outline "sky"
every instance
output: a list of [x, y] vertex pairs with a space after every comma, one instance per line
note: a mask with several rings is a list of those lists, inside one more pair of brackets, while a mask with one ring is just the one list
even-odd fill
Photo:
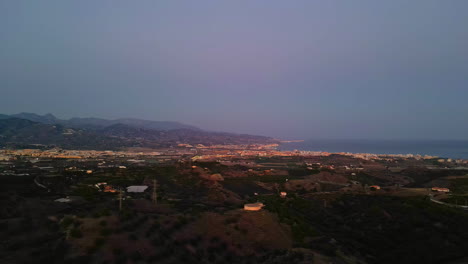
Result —
[[3, 0], [0, 4], [0, 113], [11, 114], [20, 112], [51, 113], [60, 118], [81, 117], [119, 118], [126, 117], [184, 122], [208, 130], [256, 134], [288, 139], [332, 138], [385, 139], [468, 139], [468, 1], [402, 0], [383, 1], [367, 0], [347, 1], [313, 0], [159, 1], [82, 0], [78, 1], [48, 0], [37, 1]]

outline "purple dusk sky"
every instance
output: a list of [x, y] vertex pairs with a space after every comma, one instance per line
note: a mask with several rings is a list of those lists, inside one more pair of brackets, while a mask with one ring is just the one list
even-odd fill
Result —
[[61, 118], [93, 116], [107, 118], [132, 117], [156, 120], [180, 121], [210, 130], [257, 134], [293, 139], [323, 138], [424, 139], [468, 139], [468, 0], [441, 1], [426, 0], [358, 1], [274, 1], [123, 1], [113, 0], [93, 1], [35, 1], [5, 0], [0, 2], [0, 113], [9, 114], [20, 112], [52, 113]]

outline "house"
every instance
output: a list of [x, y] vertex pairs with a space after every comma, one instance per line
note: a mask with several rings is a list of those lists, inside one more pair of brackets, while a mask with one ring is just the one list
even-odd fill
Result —
[[438, 192], [443, 192], [447, 193], [451, 191], [447, 188], [436, 187], [432, 187], [432, 189], [430, 190]]
[[257, 202], [258, 203], [245, 204], [244, 206], [244, 210], [249, 211], [257, 211], [261, 210], [264, 205], [263, 203]]
[[100, 186], [104, 186], [107, 185], [107, 182], [98, 182], [100, 183], [96, 183], [94, 186], [99, 189], [102, 187]]
[[72, 202], [71, 201], [71, 199], [67, 198], [60, 198], [53, 201], [57, 202], [66, 203]]
[[141, 193], [145, 191], [148, 187], [149, 186], [131, 186], [127, 187], [127, 192], [134, 193]]
[[117, 190], [113, 189], [111, 186], [107, 185], [104, 187], [104, 192], [108, 192], [113, 193], [117, 192]]

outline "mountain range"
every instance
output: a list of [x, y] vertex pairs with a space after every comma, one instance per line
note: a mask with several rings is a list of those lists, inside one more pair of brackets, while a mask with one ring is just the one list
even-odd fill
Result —
[[129, 118], [124, 118], [111, 120], [99, 118], [72, 118], [67, 120], [63, 119], [57, 119], [54, 115], [50, 114], [40, 115], [32, 113], [26, 113], [22, 112], [24, 113], [15, 114], [8, 116], [11, 117], [24, 119], [40, 123], [47, 124], [61, 124], [68, 127], [75, 128], [90, 128], [95, 129], [102, 128], [117, 124], [121, 124], [143, 128], [149, 129], [162, 130], [184, 129], [199, 130], [199, 128], [177, 122], [163, 121], [155, 121], [139, 119]]
[[128, 147], [172, 147], [182, 143], [187, 144], [201, 144], [205, 145], [224, 144], [260, 144], [277, 143], [275, 139], [262, 136], [206, 131], [196, 127], [177, 122], [165, 121], [155, 121], [139, 119], [124, 118], [111, 120], [98, 118], [84, 118], [58, 119], [53, 114], [40, 115], [32, 113], [21, 113], [12, 115], [0, 115], [0, 146], [21, 147], [36, 144], [51, 146], [57, 146], [69, 149], [120, 149]]

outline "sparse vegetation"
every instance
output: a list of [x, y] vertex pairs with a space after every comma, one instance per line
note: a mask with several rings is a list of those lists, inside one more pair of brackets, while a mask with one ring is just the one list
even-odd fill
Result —
[[[400, 198], [392, 196], [397, 191], [385, 184], [394, 178], [385, 177], [385, 173], [363, 170], [355, 175], [336, 164], [332, 174], [321, 172], [318, 164], [342, 159], [343, 164], [359, 163], [351, 158], [338, 156], [306, 161], [299, 157], [275, 158], [246, 158], [250, 163], [224, 165], [217, 161], [192, 163], [131, 165], [124, 163], [128, 158], [113, 157], [105, 160], [110, 164], [125, 164], [127, 169], [93, 167], [92, 173], [66, 171], [62, 176], [51, 177], [40, 181], [54, 187], [51, 195], [45, 191], [39, 195], [26, 188], [23, 195], [4, 194], [5, 209], [0, 210], [0, 234], [17, 238], [4, 247], [7, 252], [24, 251], [28, 255], [43, 260], [49, 255], [42, 250], [27, 250], [32, 242], [26, 242], [20, 238], [39, 229], [48, 235], [29, 238], [37, 245], [48, 244], [41, 241], [65, 241], [61, 249], [53, 249], [60, 260], [73, 261], [120, 263], [134, 262], [143, 263], [151, 262], [224, 263], [311, 263], [315, 255], [330, 262], [347, 263], [410, 263], [422, 259], [427, 263], [441, 262], [460, 259], [467, 248], [463, 238], [468, 235], [462, 227], [467, 218], [464, 212], [432, 203], [427, 198], [417, 197], [428, 192], [427, 188], [412, 192], [416, 197]], [[151, 186], [143, 193], [124, 193], [120, 211], [118, 195], [94, 187], [95, 182], [105, 182], [115, 188], [131, 184]], [[449, 178], [448, 182], [453, 193], [445, 202], [464, 204], [464, 178]], [[201, 168], [210, 173], [223, 173], [224, 181], [211, 181], [190, 172]], [[263, 202], [266, 206], [259, 212], [242, 212], [243, 203]], [[151, 184], [153, 179], [158, 180], [158, 205], [153, 204]], [[382, 189], [374, 192], [365, 191], [361, 185], [381, 184]], [[64, 194], [77, 201], [64, 204], [53, 201]], [[65, 168], [77, 166], [82, 162], [60, 160], [53, 164], [67, 164]], [[70, 248], [87, 256], [82, 258], [70, 257]], [[13, 185], [24, 187], [27, 182], [15, 180]], [[39, 196], [42, 202], [36, 202], [28, 196]], [[347, 179], [359, 181], [359, 184], [344, 183]], [[278, 191], [287, 191], [286, 197], [280, 198]], [[422, 173], [420, 180], [426, 179], [426, 172]], [[383, 161], [376, 166], [382, 167], [387, 163]], [[27, 207], [28, 202], [39, 208]], [[390, 245], [400, 244], [403, 248]]]
[[457, 178], [459, 179], [455, 179], [451, 180], [451, 186], [452, 184], [451, 190], [453, 193], [458, 194], [468, 194], [468, 178]]
[[70, 236], [74, 238], [81, 238], [83, 236], [81, 230], [77, 228], [74, 228], [70, 230]]

